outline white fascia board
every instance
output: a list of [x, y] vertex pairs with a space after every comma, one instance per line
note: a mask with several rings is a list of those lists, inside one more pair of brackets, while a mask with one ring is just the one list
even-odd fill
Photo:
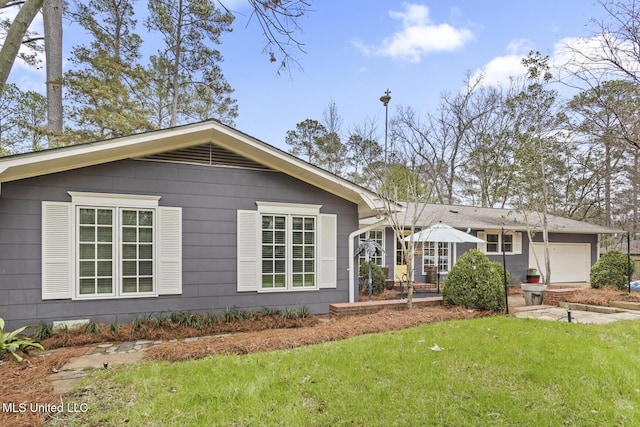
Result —
[[206, 122], [194, 125], [162, 130], [108, 140], [75, 145], [62, 148], [30, 153], [16, 156], [5, 160], [0, 160], [0, 182], [6, 182], [110, 162], [128, 158], [144, 156], [164, 151], [177, 149], [206, 142], [211, 140], [212, 128], [210, 123]]
[[0, 161], [0, 183], [90, 166], [130, 158], [142, 157], [156, 153], [178, 149], [210, 142], [271, 168], [281, 172], [357, 204], [360, 217], [375, 215], [384, 205], [376, 194], [312, 165], [232, 128], [213, 121], [207, 121], [199, 123], [108, 140], [82, 144], [20, 155]]
[[[252, 160], [279, 171], [357, 204], [358, 204], [361, 217], [373, 215], [384, 207], [384, 204], [376, 194], [328, 172], [307, 163], [289, 154], [273, 148], [264, 143], [230, 128], [222, 128], [212, 142], [228, 150], [244, 156]], [[243, 144], [237, 144], [238, 139], [242, 140]]]

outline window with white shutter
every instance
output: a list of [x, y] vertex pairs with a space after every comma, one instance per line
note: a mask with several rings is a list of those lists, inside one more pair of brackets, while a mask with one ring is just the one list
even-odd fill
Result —
[[238, 292], [256, 291], [267, 292], [313, 290], [336, 287], [337, 216], [318, 213], [321, 206], [263, 202], [257, 202], [257, 211], [238, 210], [237, 217], [238, 254], [237, 252], [238, 272], [237, 288]]
[[181, 208], [163, 207], [158, 206], [159, 196], [146, 196], [69, 192], [72, 197], [72, 203], [43, 202], [42, 231], [43, 260], [42, 299], [93, 299], [143, 297], [182, 293], [182, 223]]
[[495, 255], [502, 254], [504, 247], [504, 253], [508, 255], [518, 254], [522, 253], [522, 232], [504, 231], [504, 243], [502, 239], [502, 230], [486, 230], [483, 232], [478, 232], [477, 237], [486, 241], [483, 243], [478, 243], [476, 248], [486, 254]]

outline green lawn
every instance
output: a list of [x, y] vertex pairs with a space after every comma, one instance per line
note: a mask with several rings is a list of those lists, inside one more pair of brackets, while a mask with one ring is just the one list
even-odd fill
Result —
[[[640, 425], [640, 322], [621, 322], [605, 325], [585, 325], [504, 317], [490, 318], [429, 324], [398, 332], [363, 336], [343, 341], [286, 351], [238, 356], [217, 356], [202, 360], [176, 363], [146, 363], [115, 369], [97, 371], [86, 381], [91, 391], [67, 398], [66, 402], [89, 403], [89, 412], [59, 421], [52, 425], [151, 426], [416, 426], [421, 425], [454, 426], [500, 425], [511, 426], [623, 426]], [[431, 350], [437, 344], [442, 351]]]

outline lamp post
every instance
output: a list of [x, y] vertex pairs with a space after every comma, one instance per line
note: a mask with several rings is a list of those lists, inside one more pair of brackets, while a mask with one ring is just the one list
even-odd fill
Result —
[[388, 142], [387, 144], [388, 132], [388, 104], [391, 99], [390, 94], [391, 93], [389, 89], [387, 89], [384, 95], [380, 97], [380, 100], [383, 104], [385, 108], [385, 140], [384, 157], [384, 161], [386, 167], [387, 161], [387, 150]]

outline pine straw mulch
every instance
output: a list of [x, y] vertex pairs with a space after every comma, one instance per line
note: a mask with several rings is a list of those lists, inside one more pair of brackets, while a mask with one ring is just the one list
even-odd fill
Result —
[[[241, 320], [230, 323], [225, 331], [218, 331], [219, 336], [207, 336], [194, 341], [167, 342], [145, 349], [145, 359], [176, 361], [202, 358], [216, 354], [242, 354], [292, 348], [347, 338], [363, 334], [399, 330], [422, 324], [449, 320], [474, 318], [492, 314], [486, 312], [461, 308], [440, 307], [416, 308], [410, 311], [394, 311], [386, 310], [372, 315], [346, 318], [334, 318], [312, 316], [304, 320], [297, 319], [284, 323], [280, 320], [267, 317], [257, 320]], [[61, 368], [74, 354], [74, 348], [63, 348], [45, 355], [32, 352], [20, 364], [7, 354], [0, 362], [0, 402], [58, 404], [62, 403], [62, 396], [54, 394], [51, 385], [46, 378], [50, 373]], [[85, 333], [81, 331], [70, 331], [61, 338], [50, 338], [42, 341], [45, 348], [50, 349], [54, 346], [79, 346], [99, 342], [98, 337], [105, 338], [100, 342], [115, 342], [119, 339], [109, 334], [107, 325], [100, 325], [100, 333]], [[0, 412], [0, 426], [43, 426], [46, 420], [45, 414], [28, 412], [16, 414]], [[200, 330], [176, 327], [170, 330], [150, 330], [147, 336], [140, 335], [135, 339], [175, 339], [203, 335]], [[121, 341], [131, 341], [131, 325], [122, 325], [119, 334]]]
[[611, 301], [615, 301], [640, 302], [640, 292], [632, 290], [631, 292], [618, 290], [612, 287], [604, 287], [599, 289], [589, 288], [585, 288], [575, 292], [567, 298], [567, 302], [580, 303], [589, 305], [606, 306], [610, 306]]
[[[190, 327], [183, 324], [167, 321], [160, 323], [157, 318], [150, 318], [140, 323], [124, 324], [119, 325], [117, 331], [113, 333], [110, 325], [97, 324], [98, 331], [87, 333], [82, 327], [70, 330], [64, 334], [58, 333], [52, 337], [40, 341], [44, 348], [48, 350], [65, 347], [75, 347], [108, 342], [115, 343], [142, 340], [160, 341], [181, 340], [185, 338], [266, 330], [299, 328], [312, 326], [318, 323], [318, 317], [312, 316], [302, 319], [288, 319], [275, 315], [263, 315], [257, 312], [254, 319], [247, 319], [235, 320], [228, 322], [217, 320], [208, 325]], [[205, 323], [207, 317], [204, 315]]]
[[12, 402], [18, 405], [24, 402], [27, 406], [25, 413], [13, 413], [0, 411], [0, 425], [4, 426], [21, 427], [43, 426], [46, 420], [46, 414], [36, 412], [32, 414], [29, 410], [29, 404], [53, 404], [58, 405], [62, 403], [61, 396], [54, 393], [52, 388], [46, 377], [55, 370], [60, 369], [73, 355], [73, 350], [65, 349], [45, 355], [37, 355], [33, 352], [24, 357], [24, 361], [19, 363], [11, 356], [6, 356], [0, 362], [0, 403], [7, 403]]
[[459, 319], [467, 319], [489, 315], [488, 312], [459, 308], [429, 307], [427, 308], [418, 308], [408, 311], [397, 311], [385, 310], [371, 315], [342, 318], [331, 318], [318, 322], [315, 326], [286, 330], [276, 330], [252, 332], [222, 336], [209, 336], [196, 341], [176, 343], [167, 342], [147, 349], [145, 353], [145, 359], [176, 361], [202, 358], [215, 354], [244, 354], [292, 348], [338, 340], [365, 334], [399, 330], [427, 323]]
[[[195, 341], [166, 342], [149, 348], [145, 351], [145, 359], [176, 361], [201, 358], [216, 354], [243, 354], [298, 347], [343, 339], [363, 334], [399, 330], [423, 324], [449, 320], [473, 318], [490, 315], [491, 313], [461, 308], [440, 307], [419, 308], [409, 311], [394, 311], [386, 310], [372, 315], [344, 318], [311, 317], [306, 319], [282, 319], [275, 316], [266, 316], [257, 320], [237, 320], [228, 324], [220, 323], [216, 325], [217, 329], [207, 328], [200, 329], [165, 325], [161, 328], [155, 327], [152, 321], [132, 333], [132, 325], [121, 325], [116, 334], [110, 334], [109, 325], [100, 325], [99, 333], [85, 333], [81, 331], [74, 331], [41, 341], [45, 348], [73, 347], [105, 342], [120, 342], [144, 339], [167, 341], [173, 339], [207, 335]], [[60, 369], [74, 354], [74, 348], [65, 348], [45, 355], [32, 352], [19, 364], [9, 355], [0, 360], [0, 402], [60, 404], [62, 397], [53, 393], [52, 387], [45, 377], [53, 371]], [[608, 306], [612, 300], [640, 301], [640, 292], [628, 293], [613, 289], [585, 289], [575, 292], [571, 298], [571, 302]], [[13, 414], [0, 412], [0, 426], [44, 426], [46, 415], [39, 413]], [[389, 299], [395, 291], [389, 291], [375, 299]], [[509, 289], [509, 294], [517, 294], [520, 289]]]

